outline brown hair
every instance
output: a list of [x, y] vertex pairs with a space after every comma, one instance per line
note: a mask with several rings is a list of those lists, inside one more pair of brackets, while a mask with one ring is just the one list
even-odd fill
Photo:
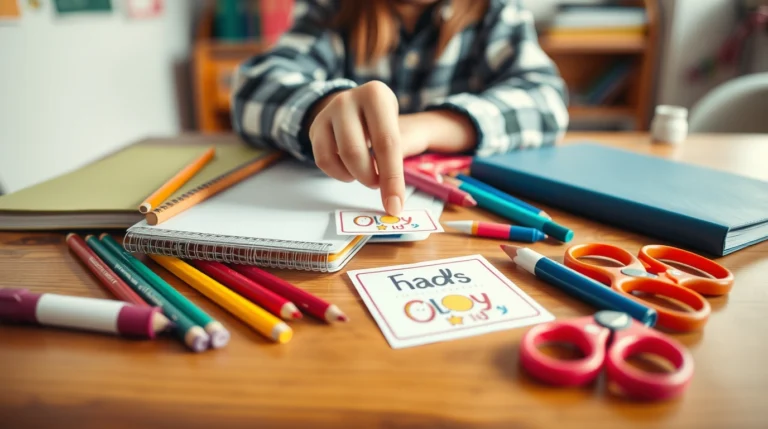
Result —
[[[356, 59], [358, 65], [368, 64], [390, 52], [398, 44], [398, 35], [397, 18], [391, 4], [392, 0], [341, 0], [340, 12], [336, 18], [335, 25], [349, 32], [350, 38], [350, 48]], [[452, 10], [451, 16], [442, 23], [435, 52], [435, 57], [439, 56], [453, 36], [470, 25], [482, 19], [488, 8], [489, 0], [453, 0], [449, 3]]]

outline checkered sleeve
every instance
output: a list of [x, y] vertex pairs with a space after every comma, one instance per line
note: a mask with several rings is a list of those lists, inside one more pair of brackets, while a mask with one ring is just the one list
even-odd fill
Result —
[[315, 103], [332, 92], [352, 88], [357, 84], [340, 76], [344, 59], [344, 45], [339, 34], [325, 27], [332, 12], [329, 7], [321, 5], [328, 3], [315, 0], [298, 0], [294, 6], [294, 24], [269, 52], [251, 58], [239, 65], [234, 74], [232, 88], [232, 121], [235, 132], [248, 144], [258, 147], [268, 147], [285, 151], [302, 161], [313, 162], [311, 146], [304, 125], [305, 116]]
[[475, 128], [477, 137], [476, 156], [486, 156], [522, 148], [552, 145], [562, 137], [568, 125], [567, 94], [565, 85], [552, 61], [539, 46], [531, 12], [524, 9], [515, 1], [509, 1], [493, 16], [488, 17], [490, 21], [485, 32], [485, 50], [481, 67], [483, 79], [482, 90], [476, 93], [454, 93], [427, 109], [449, 109], [468, 115]]

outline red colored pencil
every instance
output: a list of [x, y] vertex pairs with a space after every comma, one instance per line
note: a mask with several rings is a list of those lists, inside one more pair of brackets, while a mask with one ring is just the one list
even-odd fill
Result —
[[73, 233], [69, 233], [66, 238], [66, 242], [73, 252], [99, 280], [103, 286], [119, 299], [140, 306], [150, 307], [149, 305], [115, 274], [90, 248], [81, 237]]
[[472, 207], [477, 205], [477, 203], [470, 194], [448, 184], [438, 182], [429, 176], [409, 168], [404, 168], [405, 182], [410, 185], [422, 191], [438, 198], [451, 204], [458, 205], [465, 207]]
[[219, 262], [196, 260], [191, 260], [190, 262], [198, 269], [255, 304], [257, 304], [273, 314], [286, 320], [302, 319], [302, 314], [292, 302], [262, 286], [256, 282]]
[[328, 322], [337, 321], [347, 322], [348, 318], [337, 306], [329, 303], [283, 280], [257, 267], [253, 266], [235, 264], [231, 264], [230, 267], [241, 274], [245, 276], [276, 293], [288, 299], [294, 303], [307, 313], [317, 318]]

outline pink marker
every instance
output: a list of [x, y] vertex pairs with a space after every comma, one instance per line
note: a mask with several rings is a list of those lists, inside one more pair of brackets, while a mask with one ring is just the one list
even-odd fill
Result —
[[173, 324], [160, 311], [157, 307], [138, 306], [120, 301], [59, 295], [47, 293], [43, 294], [32, 293], [25, 289], [0, 289], [0, 321], [22, 323], [27, 323], [115, 334], [124, 336], [154, 339], [157, 333], [169, 328]]

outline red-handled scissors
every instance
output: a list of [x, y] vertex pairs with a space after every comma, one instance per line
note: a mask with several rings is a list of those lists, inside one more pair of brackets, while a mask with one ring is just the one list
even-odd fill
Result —
[[[565, 265], [612, 288], [620, 293], [656, 310], [658, 314], [657, 326], [679, 331], [693, 331], [702, 328], [708, 319], [712, 309], [708, 302], [702, 295], [723, 295], [729, 293], [734, 281], [733, 274], [726, 268], [708, 259], [693, 253], [673, 247], [661, 245], [649, 245], [641, 248], [637, 258], [626, 250], [607, 244], [583, 244], [570, 247], [566, 252], [564, 260]], [[690, 307], [693, 311], [677, 310], [659, 305], [634, 295], [632, 291], [639, 291], [669, 298], [683, 303]], [[622, 267], [610, 267], [595, 265], [580, 259], [586, 257], [602, 257], [612, 259], [620, 263]], [[705, 274], [706, 277], [684, 272], [664, 262], [664, 260], [694, 268]]]
[[[638, 322], [624, 312], [602, 311], [594, 315], [565, 321], [557, 321], [532, 327], [523, 337], [520, 349], [521, 366], [532, 376], [546, 383], [562, 386], [581, 386], [594, 380], [605, 365], [609, 381], [613, 382], [629, 397], [647, 400], [660, 400], [673, 398], [683, 393], [689, 384], [694, 372], [693, 360], [686, 348], [673, 339]], [[648, 353], [667, 359], [676, 369], [670, 373], [649, 373], [629, 365], [625, 359], [641, 353]], [[585, 355], [581, 360], [561, 360], [544, 354], [538, 348], [545, 343], [563, 343], [575, 345]]]

